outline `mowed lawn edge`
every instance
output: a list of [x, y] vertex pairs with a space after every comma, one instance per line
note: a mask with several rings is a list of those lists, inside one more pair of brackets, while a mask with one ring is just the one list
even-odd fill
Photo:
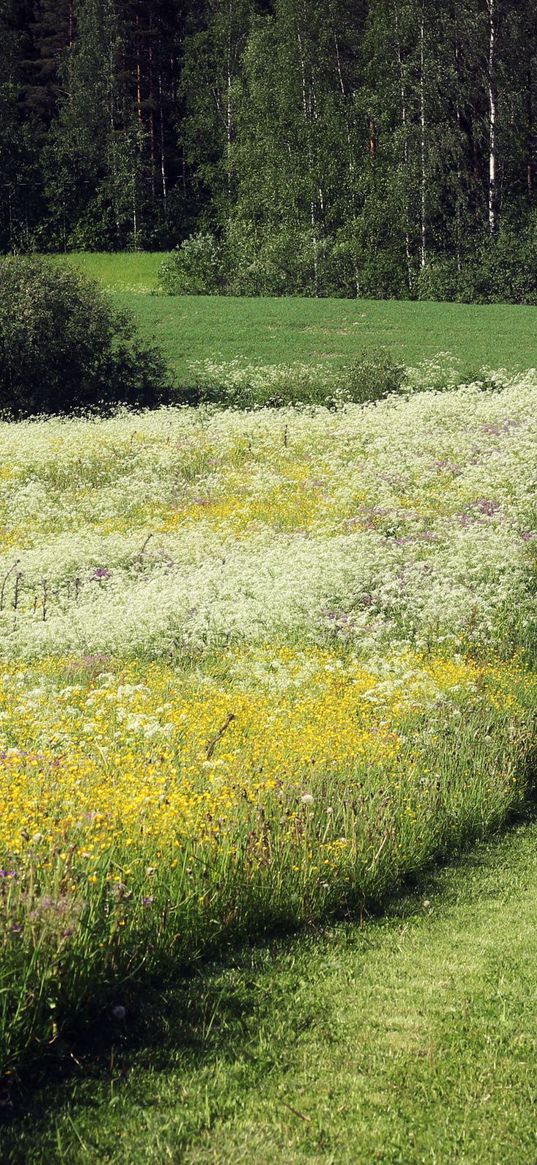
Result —
[[78, 1049], [79, 1060], [63, 1085], [46, 1084], [0, 1132], [5, 1165], [144, 1165], [173, 1160], [188, 1165], [229, 1165], [254, 1159], [262, 1165], [397, 1165], [420, 1165], [433, 1159], [444, 1165], [518, 1165], [535, 1153], [535, 1002], [537, 826], [531, 822], [476, 848], [449, 867], [427, 873], [419, 889], [394, 903], [382, 919], [339, 924], [292, 939], [242, 949], [223, 964], [200, 967], [193, 980], [149, 993], [95, 1048]]

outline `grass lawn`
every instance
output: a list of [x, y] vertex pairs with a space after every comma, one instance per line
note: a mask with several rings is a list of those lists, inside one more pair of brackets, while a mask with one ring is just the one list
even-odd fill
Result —
[[119, 292], [130, 292], [140, 294], [148, 294], [158, 288], [158, 271], [166, 254], [155, 252], [125, 252], [120, 254], [110, 253], [81, 253], [58, 255], [58, 261], [72, 263], [91, 277], [98, 280], [109, 290]]
[[73, 1077], [63, 1086], [45, 1086], [30, 1112], [5, 1126], [2, 1165], [195, 1165], [373, 1165], [433, 1165], [515, 1165], [535, 1159], [537, 1149], [535, 1061], [537, 1022], [535, 967], [537, 956], [537, 826], [530, 823], [487, 845], [479, 846], [459, 864], [428, 875], [419, 892], [398, 902], [382, 920], [337, 925], [297, 940], [280, 941], [241, 952], [225, 966], [208, 966], [191, 981], [166, 992], [149, 992], [145, 1008], [117, 1025], [115, 1039], [106, 1031], [98, 1054], [78, 1051]]
[[363, 352], [385, 347], [400, 362], [413, 366], [447, 352], [459, 366], [462, 377], [472, 375], [484, 367], [517, 371], [537, 366], [537, 308], [497, 305], [485, 306], [385, 301], [323, 300], [292, 298], [160, 297], [149, 293], [157, 288], [161, 254], [146, 253], [115, 255], [74, 255], [67, 258], [98, 279], [117, 296], [118, 303], [134, 312], [142, 331], [159, 339], [181, 383], [189, 381], [189, 366], [196, 361], [210, 359], [225, 363], [237, 358], [259, 365], [296, 362], [343, 364]]
[[258, 365], [294, 362], [340, 364], [353, 360], [362, 352], [384, 348], [400, 362], [413, 366], [447, 352], [456, 361], [462, 376], [477, 374], [482, 367], [505, 368], [513, 371], [537, 366], [537, 308], [496, 305], [486, 306], [408, 302], [293, 299], [256, 299], [213, 297], [158, 297], [118, 294], [118, 302], [133, 311], [143, 332], [158, 338], [181, 383], [188, 380], [189, 364], [209, 358], [223, 363], [239, 358]]

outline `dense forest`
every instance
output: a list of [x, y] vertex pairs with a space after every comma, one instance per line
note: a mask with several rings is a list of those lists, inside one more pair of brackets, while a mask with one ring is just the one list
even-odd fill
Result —
[[431, 290], [439, 297], [481, 263], [504, 271], [509, 254], [513, 280], [525, 256], [536, 253], [537, 7], [531, 0], [113, 0], [0, 0], [0, 250], [167, 249], [188, 240], [193, 259], [236, 292], [414, 296]]

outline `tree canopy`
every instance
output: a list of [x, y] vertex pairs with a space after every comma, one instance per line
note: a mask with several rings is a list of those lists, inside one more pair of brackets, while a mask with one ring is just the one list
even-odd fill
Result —
[[212, 235], [224, 252], [232, 290], [253, 293], [416, 295], [446, 259], [460, 272], [489, 241], [506, 234], [535, 245], [537, 11], [531, 0], [238, 0], [3, 0], [0, 16], [0, 249], [7, 250], [169, 248], [194, 235]]

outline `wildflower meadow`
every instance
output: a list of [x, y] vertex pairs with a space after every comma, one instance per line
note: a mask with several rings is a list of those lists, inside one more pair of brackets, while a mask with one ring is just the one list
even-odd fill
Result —
[[231, 942], [378, 903], [427, 862], [483, 834], [522, 804], [534, 777], [536, 682], [532, 669], [536, 650], [535, 375], [515, 380], [392, 397], [375, 405], [241, 410], [169, 408], [102, 419], [36, 420], [0, 425], [0, 632], [0, 1026], [3, 1071], [10, 1071], [52, 1043], [86, 1010], [118, 1008], [144, 978], [163, 975]]

